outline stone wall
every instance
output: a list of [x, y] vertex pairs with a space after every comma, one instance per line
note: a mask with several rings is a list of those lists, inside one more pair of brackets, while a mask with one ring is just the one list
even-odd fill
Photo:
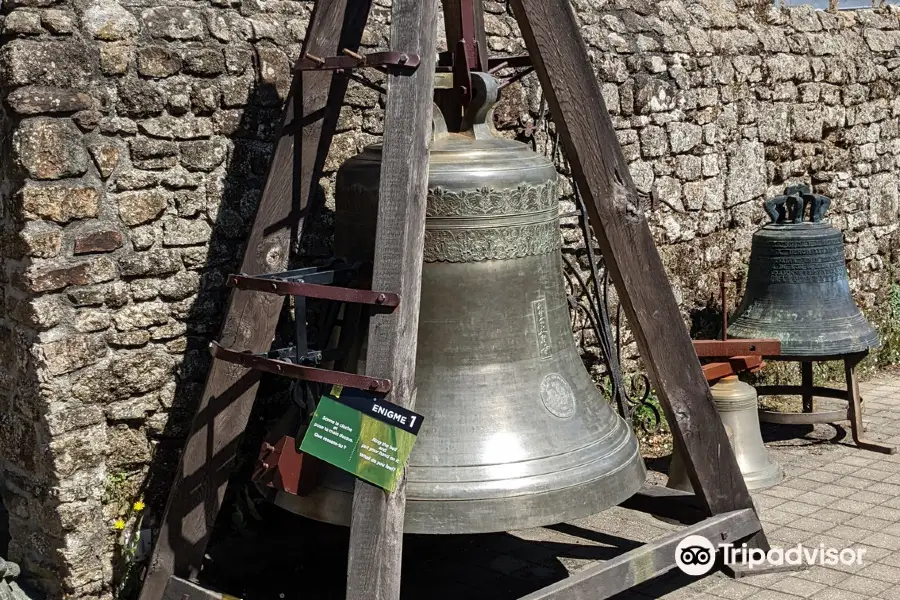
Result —
[[[0, 464], [12, 538], [10, 557], [41, 578], [51, 597], [108, 597], [112, 592], [113, 566], [138, 518], [130, 501], [147, 496], [149, 515], [157, 514], [209, 362], [206, 347], [222, 318], [224, 276], [235, 268], [257, 202], [282, 101], [288, 89], [290, 60], [298, 55], [312, 3], [307, 0], [170, 0], [162, 5], [146, 0], [15, 0], [4, 2], [0, 78], [3, 93], [0, 275], [5, 306], [0, 318]], [[850, 271], [858, 299], [887, 334], [893, 331], [888, 299], [897, 244], [898, 95], [900, 11], [817, 13], [807, 9], [765, 9], [765, 2], [698, 1], [574, 0], [593, 62], [638, 187], [652, 197], [647, 212], [687, 320], [696, 330], [707, 328], [720, 270], [743, 275], [752, 231], [764, 221], [759, 201], [797, 180], [812, 181], [820, 193], [834, 196], [832, 221], [845, 231]], [[380, 136], [382, 109], [377, 93], [353, 84], [322, 183], [327, 198], [331, 192], [330, 176], [342, 160]], [[496, 119], [505, 132], [526, 139], [541, 104], [533, 79], [507, 89]], [[515, 23], [502, 2], [486, 2], [489, 45], [496, 54], [521, 51]], [[365, 44], [384, 48], [389, 5], [376, 1]], [[305, 256], [328, 255], [330, 221], [326, 211], [302, 250]], [[574, 255], [580, 253], [570, 224], [563, 233]], [[538, 129], [539, 148], [548, 138]]]

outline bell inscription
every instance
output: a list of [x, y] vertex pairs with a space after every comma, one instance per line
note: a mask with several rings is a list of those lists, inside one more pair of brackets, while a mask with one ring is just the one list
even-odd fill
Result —
[[544, 298], [532, 302], [535, 324], [538, 350], [541, 360], [548, 360], [552, 358], [553, 354], [548, 322], [546, 302]]

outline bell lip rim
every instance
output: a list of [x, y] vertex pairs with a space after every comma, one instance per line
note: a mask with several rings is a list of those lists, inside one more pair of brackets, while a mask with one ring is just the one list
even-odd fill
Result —
[[[545, 526], [558, 522], [584, 518], [607, 510], [634, 496], [646, 483], [646, 465], [638, 449], [636, 459], [632, 456], [610, 475], [630, 469], [633, 481], [626, 478], [616, 493], [608, 493], [610, 487], [604, 485], [608, 476], [581, 482], [574, 485], [515, 496], [450, 500], [407, 497], [404, 533], [411, 534], [458, 535], [506, 532]], [[499, 503], [506, 504], [520, 502], [527, 499], [533, 502], [556, 498], [560, 499], [571, 498], [572, 494], [584, 495], [583, 489], [608, 490], [592, 497], [592, 503], [579, 504], [559, 502], [560, 510], [553, 517], [534, 515], [523, 518], [524, 508], [515, 515], [509, 513], [501, 514], [503, 518], [478, 526], [478, 519], [458, 517], [458, 507], [449, 516], [454, 526], [437, 527], [427, 522], [428, 512], [421, 509], [439, 504], [450, 504], [471, 509], [467, 514], [479, 514], [479, 505], [488, 508]], [[317, 521], [345, 527], [349, 525], [349, 515], [339, 504], [348, 500], [352, 503], [352, 492], [321, 486], [316, 491], [305, 496], [298, 496], [277, 489], [269, 502], [291, 513]], [[303, 505], [327, 502], [332, 506], [327, 510], [301, 512]], [[410, 516], [410, 508], [421, 514], [420, 522]], [[492, 526], [491, 522], [499, 523]]]

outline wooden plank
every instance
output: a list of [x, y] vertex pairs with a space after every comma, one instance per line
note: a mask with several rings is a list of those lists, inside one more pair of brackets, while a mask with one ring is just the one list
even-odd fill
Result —
[[702, 369], [707, 382], [711, 382], [724, 377], [735, 375], [745, 371], [755, 371], [761, 369], [765, 364], [760, 356], [736, 356], [724, 362], [715, 362], [702, 365]]
[[[514, 12], [547, 98], [576, 181], [588, 207], [590, 221], [648, 371], [682, 455], [694, 490], [712, 515], [754, 506], [721, 422], [639, 202], [637, 194], [579, 30], [579, 26], [568, 0], [512, 0]], [[765, 546], [764, 536], [756, 541]]]
[[641, 546], [616, 558], [583, 570], [559, 582], [525, 596], [520, 600], [604, 600], [676, 568], [674, 557], [677, 545], [689, 535], [700, 535], [712, 541], [734, 543], [761, 530], [761, 525], [753, 510], [743, 509], [710, 517], [701, 522]]
[[707, 358], [725, 358], [754, 355], [759, 356], [772, 356], [780, 354], [781, 343], [777, 340], [740, 340], [730, 339], [725, 341], [721, 340], [693, 340], [694, 349], [698, 357]]
[[176, 576], [172, 576], [169, 580], [163, 596], [163, 600], [240, 600], [239, 598], [211, 590], [203, 587], [196, 583], [182, 579]]
[[[258, 374], [249, 373], [245, 368], [222, 361], [214, 361], [177, 470], [140, 600], [160, 600], [170, 575], [194, 576], [199, 570], [235, 459], [239, 437], [244, 431], [255, 397]], [[241, 266], [241, 272], [255, 274], [282, 271], [287, 267], [291, 239], [301, 231], [331, 140], [346, 86], [345, 78], [333, 78], [331, 72], [313, 72], [294, 78], [267, 178]], [[220, 337], [223, 346], [254, 352], [269, 350], [283, 302], [283, 297], [255, 292], [233, 291], [230, 297]], [[318, 3], [311, 18], [304, 51], [316, 54], [336, 54], [341, 47], [358, 48], [371, 0], [330, 0]], [[295, 115], [295, 101], [302, 97], [302, 114]], [[301, 134], [300, 152], [294, 152], [294, 137]]]
[[[423, 60], [414, 74], [389, 76], [388, 83], [372, 286], [378, 290], [400, 294], [400, 306], [391, 314], [373, 315], [369, 326], [366, 375], [393, 380], [393, 390], [387, 399], [407, 408], [413, 408], [415, 401], [414, 382], [423, 254], [430, 139], [432, 128], [433, 86], [435, 63], [437, 0], [394, 0], [392, 6], [391, 45], [393, 49], [419, 54]], [[346, 600], [395, 600], [399, 598], [405, 498], [405, 479], [394, 493], [388, 494], [362, 481], [357, 481], [353, 502]]]

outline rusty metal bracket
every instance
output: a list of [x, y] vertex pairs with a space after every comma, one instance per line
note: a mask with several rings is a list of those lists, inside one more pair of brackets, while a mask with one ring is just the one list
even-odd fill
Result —
[[392, 382], [386, 379], [382, 379], [338, 371], [316, 368], [259, 356], [251, 353], [232, 350], [223, 347], [216, 342], [211, 342], [210, 347], [210, 353], [216, 359], [240, 365], [250, 369], [266, 372], [294, 379], [347, 387], [364, 390], [380, 394], [388, 394], [392, 388]]
[[393, 51], [377, 52], [366, 54], [358, 54], [354, 52], [345, 50], [345, 56], [320, 57], [309, 54], [300, 57], [295, 64], [295, 72], [319, 70], [326, 70], [341, 71], [360, 68], [383, 68], [393, 73], [398, 74], [409, 72], [414, 70], [419, 66], [420, 58], [417, 54]]
[[352, 303], [371, 305], [386, 312], [392, 312], [400, 303], [399, 294], [339, 287], [279, 279], [270, 276], [266, 277], [239, 275], [230, 275], [227, 281], [227, 285], [238, 289], [265, 292], [281, 295], [290, 295]]
[[251, 480], [258, 485], [279, 489], [294, 495], [305, 495], [311, 492], [317, 485], [321, 477], [322, 470], [320, 461], [314, 457], [298, 451], [296, 439], [290, 436], [283, 436], [273, 445], [267, 441], [263, 442]]

